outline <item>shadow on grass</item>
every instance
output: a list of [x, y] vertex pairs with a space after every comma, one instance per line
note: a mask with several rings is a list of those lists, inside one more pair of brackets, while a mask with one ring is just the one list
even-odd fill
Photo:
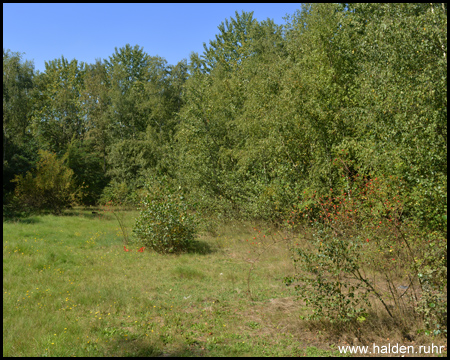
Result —
[[194, 253], [196, 254], [205, 255], [210, 254], [214, 252], [213, 248], [206, 242], [205, 242], [201, 240], [195, 240], [191, 245], [188, 251], [186, 252], [190, 253]]
[[86, 209], [81, 210], [77, 209], [66, 209], [63, 213], [59, 214], [60, 216], [75, 217], [82, 217], [88, 219], [102, 219], [113, 218], [113, 215], [105, 212], [104, 213], [103, 209], [92, 209], [84, 210]]
[[10, 223], [31, 224], [35, 224], [41, 222], [41, 220], [36, 216], [30, 216], [28, 217], [18, 217], [4, 218], [3, 221], [6, 222]]
[[75, 209], [67, 209], [65, 210], [59, 214], [57, 215], [64, 216], [76, 216], [93, 217], [95, 216], [94, 211], [90, 211]]
[[106, 210], [102, 207], [96, 207], [84, 208], [80, 207], [80, 208], [65, 209], [62, 213], [58, 214], [61, 216], [78, 216], [90, 219], [101, 219], [114, 218], [113, 213], [120, 214], [125, 214], [131, 211], [135, 211], [137, 208], [117, 208], [112, 211]]
[[201, 355], [201, 352], [194, 348], [186, 344], [181, 345], [176, 351], [164, 351], [165, 336], [159, 335], [159, 340], [152, 344], [147, 343], [139, 339], [135, 339], [125, 340], [121, 339], [112, 342], [115, 349], [114, 356], [127, 357], [192, 357]]

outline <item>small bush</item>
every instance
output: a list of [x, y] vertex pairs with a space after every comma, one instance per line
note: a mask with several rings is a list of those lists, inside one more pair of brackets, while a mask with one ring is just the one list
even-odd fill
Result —
[[148, 185], [149, 192], [142, 201], [143, 209], [136, 221], [133, 231], [134, 237], [139, 243], [160, 253], [177, 253], [184, 252], [190, 249], [194, 243], [197, 231], [198, 225], [195, 215], [189, 214], [189, 206], [179, 188], [176, 190], [166, 181]]

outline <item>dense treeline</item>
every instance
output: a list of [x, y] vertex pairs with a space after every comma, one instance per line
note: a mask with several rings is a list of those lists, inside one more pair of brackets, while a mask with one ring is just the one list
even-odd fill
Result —
[[[206, 44], [202, 55], [193, 53], [189, 59], [170, 66], [163, 58], [150, 56], [141, 47], [127, 45], [115, 51], [108, 59], [89, 64], [62, 58], [47, 62], [43, 73], [35, 72], [32, 63], [23, 60], [21, 54], [3, 50], [3, 201], [8, 211], [25, 203], [34, 191], [24, 191], [39, 183], [39, 163], [52, 160], [45, 152], [55, 153], [74, 174], [65, 178], [64, 189], [69, 189], [80, 204], [92, 204], [113, 200], [133, 202], [144, 184], [163, 178], [182, 186], [200, 209], [232, 216], [280, 220], [291, 210], [307, 207], [310, 195], [350, 189], [354, 176], [401, 179], [402, 192], [406, 194], [405, 215], [436, 231], [446, 232], [447, 159], [447, 4], [306, 4], [281, 27], [270, 20], [258, 21], [249, 13], [239, 14], [221, 24], [215, 39]], [[340, 173], [336, 160], [346, 169]]]

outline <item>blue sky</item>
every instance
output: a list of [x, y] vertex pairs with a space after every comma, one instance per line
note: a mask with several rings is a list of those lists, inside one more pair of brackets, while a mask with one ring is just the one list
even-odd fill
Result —
[[62, 55], [69, 60], [75, 59], [89, 63], [94, 63], [96, 58], [105, 59], [112, 55], [115, 47], [119, 48], [129, 44], [142, 46], [145, 52], [152, 56], [158, 55], [166, 59], [169, 64], [175, 64], [184, 58], [189, 59], [189, 54], [193, 51], [201, 54], [203, 50], [203, 42], [207, 43], [219, 33], [217, 27], [225, 20], [235, 16], [235, 11], [254, 11], [254, 18], [260, 21], [270, 18], [278, 24], [285, 24], [283, 17], [287, 14], [292, 14], [300, 8], [300, 4], [285, 3], [257, 3], [167, 4], [34, 4], [3, 4], [3, 48], [16, 52], [25, 52], [24, 59], [34, 61], [35, 70], [45, 71], [45, 61], [54, 60]]

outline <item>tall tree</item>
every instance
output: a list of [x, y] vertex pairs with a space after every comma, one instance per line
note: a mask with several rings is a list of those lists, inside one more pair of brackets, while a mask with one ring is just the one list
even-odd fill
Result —
[[204, 69], [208, 72], [220, 64], [228, 71], [232, 70], [234, 66], [238, 64], [249, 55], [248, 46], [251, 40], [251, 28], [257, 24], [257, 20], [253, 18], [253, 12], [242, 12], [240, 15], [236, 10], [234, 18], [227, 19], [218, 26], [219, 32], [215, 37], [215, 40], [209, 40], [209, 46], [203, 43], [204, 51], [202, 57]]
[[22, 62], [22, 53], [13, 53], [9, 50], [3, 49], [3, 162], [6, 162], [6, 148], [10, 142], [21, 143], [27, 140], [27, 132], [30, 121], [29, 113], [32, 105], [31, 100], [31, 94], [33, 87], [34, 65], [28, 61]]
[[352, 112], [357, 133], [360, 140], [357, 144], [357, 151], [365, 167], [377, 169], [385, 174], [402, 176], [407, 181], [409, 196], [411, 200], [410, 211], [415, 213], [424, 226], [436, 226], [446, 211], [447, 155], [447, 6], [443, 4], [361, 4], [352, 6], [352, 15], [347, 17], [343, 23], [345, 31], [359, 37], [360, 41], [353, 51], [359, 65], [358, 79], [361, 86], [356, 95]]
[[31, 112], [33, 105], [34, 83], [34, 66], [32, 62], [22, 60], [23, 54], [13, 52], [3, 49], [3, 153], [3, 199], [5, 204], [7, 201], [6, 196], [14, 191], [14, 184], [10, 182], [16, 174], [23, 174], [32, 169], [37, 159], [37, 144], [30, 131]]
[[62, 56], [61, 58], [45, 63], [46, 71], [37, 78], [38, 96], [38, 106], [34, 109], [33, 120], [33, 127], [35, 136], [39, 139], [42, 147], [51, 150], [60, 154], [64, 153], [73, 138], [79, 139], [83, 139], [86, 131], [86, 116], [81, 96], [83, 89], [85, 67], [85, 63], [80, 63], [75, 59], [70, 62]]
[[[191, 185], [190, 189], [201, 189], [202, 194], [223, 202], [235, 209], [248, 202], [245, 183], [241, 182], [246, 171], [238, 171], [242, 166], [239, 160], [245, 156], [243, 146], [251, 134], [245, 132], [246, 123], [254, 120], [250, 118], [244, 119], [246, 101], [259, 61], [264, 61], [259, 57], [264, 50], [263, 38], [278, 31], [271, 21], [259, 23], [253, 18], [251, 13], [236, 14], [236, 19], [227, 20], [219, 26], [220, 32], [205, 50], [201, 58], [196, 54], [191, 54], [190, 76], [185, 86], [185, 104], [180, 114], [181, 123], [177, 134], [179, 153], [181, 157], [179, 175], [183, 182]], [[279, 46], [282, 41], [281, 37], [272, 36], [268, 42], [274, 41], [274, 46]]]
[[102, 160], [103, 173], [106, 173], [106, 167], [107, 147], [110, 145], [112, 138], [108, 113], [111, 102], [109, 90], [110, 86], [110, 82], [106, 70], [105, 63], [98, 58], [95, 63], [87, 66], [84, 84], [84, 90], [82, 94], [82, 100], [86, 113], [86, 140]]
[[116, 50], [109, 60], [105, 61], [108, 78], [111, 85], [109, 94], [110, 106], [108, 110], [109, 128], [112, 136], [111, 145], [108, 151], [108, 159], [110, 167], [108, 173], [116, 180], [142, 185], [144, 177], [154, 173], [166, 173], [175, 166], [171, 144], [177, 121], [176, 114], [182, 106], [181, 94], [183, 85], [187, 77], [187, 65], [185, 60], [174, 66], [167, 66], [166, 60], [157, 56], [149, 56], [138, 46], [132, 47], [128, 44], [124, 47]]
[[[105, 61], [106, 69], [111, 86], [110, 91], [111, 104], [109, 110], [111, 129], [114, 133], [114, 137], [122, 140], [134, 138], [138, 137], [139, 133], [145, 132], [147, 126], [149, 122], [149, 108], [141, 105], [142, 100], [150, 92], [145, 90], [145, 86], [152, 86], [164, 77], [165, 64], [165, 60], [158, 57], [152, 58], [137, 45], [132, 47], [128, 44], [120, 49], [115, 48], [115, 53]], [[149, 94], [153, 95], [152, 90]]]

